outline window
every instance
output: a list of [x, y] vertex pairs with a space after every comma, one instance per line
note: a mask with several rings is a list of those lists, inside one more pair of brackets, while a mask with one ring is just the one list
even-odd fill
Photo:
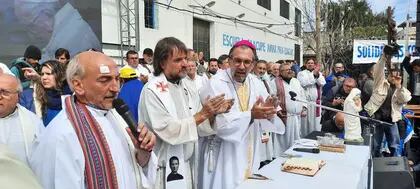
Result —
[[295, 25], [294, 23], [295, 29], [295, 36], [300, 37], [301, 35], [301, 29], [302, 25], [301, 18], [301, 11], [299, 9], [295, 8]]
[[210, 56], [210, 50], [209, 52], [210, 46], [210, 23], [206, 21], [195, 18], [193, 18], [193, 48], [197, 53], [202, 52], [203, 52], [205, 60], [209, 60]]
[[155, 17], [155, 0], [144, 0], [144, 12], [145, 26], [146, 28], [150, 28], [154, 29], [156, 28]]
[[285, 17], [283, 18], [289, 19], [289, 2], [288, 2], [285, 0], [280, 0], [280, 16]]
[[257, 4], [269, 10], [271, 10], [271, 0], [257, 0]]

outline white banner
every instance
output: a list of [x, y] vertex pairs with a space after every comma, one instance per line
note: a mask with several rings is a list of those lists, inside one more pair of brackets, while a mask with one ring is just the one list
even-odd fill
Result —
[[[377, 62], [377, 61], [380, 57], [382, 53], [382, 50], [384, 46], [388, 42], [385, 40], [354, 40], [353, 47], [353, 64], [368, 63]], [[405, 40], [401, 40], [396, 42], [400, 45], [399, 53], [398, 54], [392, 58], [392, 62], [401, 62], [404, 58], [406, 49], [408, 48], [408, 52], [413, 53], [415, 50], [415, 41], [413, 40], [409, 40], [407, 48], [406, 45], [406, 41]]]

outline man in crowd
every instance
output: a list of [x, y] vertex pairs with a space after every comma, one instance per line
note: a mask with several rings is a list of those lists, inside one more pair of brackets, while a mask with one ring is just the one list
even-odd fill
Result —
[[214, 121], [215, 137], [213, 140], [203, 142], [201, 153], [202, 158], [200, 164], [204, 166], [200, 168], [199, 173], [202, 174], [199, 179], [199, 184], [198, 188], [220, 188], [225, 189], [230, 188], [234, 188], [257, 171], [260, 165], [260, 156], [259, 143], [263, 142], [261, 136], [261, 131], [274, 131], [275, 127], [281, 130], [280, 125], [274, 126], [269, 120], [273, 119], [276, 113], [276, 102], [275, 98], [270, 97], [261, 81], [250, 73], [254, 67], [257, 57], [255, 46], [248, 41], [243, 40], [236, 43], [231, 49], [229, 53], [229, 57], [230, 69], [220, 73], [213, 77], [205, 88], [209, 90], [199, 95], [203, 96], [213, 96], [224, 94], [229, 99], [234, 99], [235, 103], [229, 112], [217, 115]]
[[146, 83], [148, 79], [150, 79], [153, 75], [153, 58], [154, 54], [152, 49], [148, 48], [145, 48], [143, 51], [143, 57], [139, 62], [140, 71], [139, 75], [141, 80], [145, 83]]
[[220, 55], [218, 59], [218, 64], [219, 70], [224, 70], [229, 68], [229, 62], [228, 60], [229, 56], [225, 54], [221, 55]]
[[86, 51], [75, 56], [68, 65], [66, 76], [74, 95], [66, 97], [63, 109], [50, 123], [41, 137], [36, 140], [33, 154], [31, 160], [31, 166], [38, 177], [43, 187], [47, 189], [60, 188], [150, 188], [154, 181], [157, 167], [156, 156], [151, 152], [156, 140], [155, 136], [143, 125], [138, 125], [139, 137], [135, 138], [122, 117], [117, 113], [112, 104], [120, 89], [118, 67], [111, 58], [101, 53], [92, 51]]
[[208, 63], [208, 69], [206, 73], [206, 77], [209, 79], [214, 75], [216, 74], [219, 68], [218, 67], [218, 60], [215, 58], [211, 58]]
[[322, 125], [322, 127], [321, 131], [331, 133], [343, 133], [344, 129], [344, 120], [345, 114], [340, 112], [337, 112], [333, 118], [325, 121]]
[[40, 134], [44, 127], [42, 120], [33, 113], [29, 111], [25, 108], [18, 104], [19, 96], [22, 91], [22, 87], [18, 79], [12, 75], [4, 73], [0, 73], [0, 142], [8, 146], [21, 161], [28, 165], [29, 165], [29, 158], [33, 150], [32, 143]]
[[208, 64], [204, 59], [204, 54], [201, 50], [198, 54], [197, 70], [198, 74], [202, 76], [206, 71], [208, 68]]
[[327, 77], [326, 78], [326, 83], [323, 88], [323, 94], [327, 94], [329, 90], [331, 90], [334, 86], [339, 85], [344, 81], [344, 79], [348, 77], [347, 73], [346, 75], [345, 72], [344, 64], [339, 62], [334, 64], [333, 72]]
[[267, 62], [264, 60], [258, 60], [256, 63], [255, 68], [254, 66], [253, 73], [258, 77], [262, 77], [266, 74], [267, 70]]
[[36, 81], [40, 79], [39, 71], [40, 73], [40, 66], [39, 61], [41, 58], [41, 50], [35, 46], [31, 45], [26, 48], [23, 58], [19, 58], [13, 61], [10, 70], [15, 76], [19, 79], [22, 86], [23, 90], [19, 97], [19, 104], [31, 111], [35, 113], [35, 107], [33, 97], [33, 91], [34, 93], [33, 85], [34, 81]]
[[298, 76], [297, 75], [301, 70], [299, 64], [296, 60], [292, 60], [291, 63], [292, 61], [292, 69], [294, 73], [294, 77]]
[[274, 81], [274, 79], [280, 76], [280, 64], [276, 63], [274, 63], [271, 65], [271, 69], [272, 71], [270, 75], [270, 81]]
[[197, 74], [197, 69], [196, 64], [193, 60], [189, 59], [187, 59], [187, 75], [184, 80], [185, 81], [187, 86], [193, 86], [192, 89], [194, 89], [197, 95], [198, 93], [199, 95], [200, 90], [205, 83], [208, 82], [208, 79], [206, 79], [206, 76], [201, 76]]
[[410, 61], [411, 56], [409, 55], [405, 57], [402, 63], [403, 66], [409, 75], [408, 89], [411, 93], [412, 94], [412, 98], [410, 102], [408, 103], [413, 104], [420, 104], [420, 59], [415, 59], [411, 64]]
[[301, 116], [306, 116], [306, 105], [302, 103], [291, 100], [291, 97], [289, 93], [291, 91], [297, 94], [296, 98], [301, 99], [305, 99], [303, 88], [301, 86], [299, 81], [295, 78], [292, 77], [294, 73], [292, 69], [292, 64], [285, 63], [280, 65], [280, 76], [274, 79], [274, 84], [272, 93], [277, 95], [279, 102], [280, 106], [282, 110], [278, 111], [278, 115], [286, 127], [286, 131], [284, 135], [274, 134], [273, 138], [274, 152], [274, 157], [279, 157], [285, 151], [292, 146], [294, 141], [299, 139], [300, 137]]
[[[348, 77], [349, 78], [346, 78], [342, 84], [333, 87], [326, 95], [322, 97], [322, 105], [341, 110], [343, 110], [344, 102], [346, 98], [350, 93], [350, 91], [354, 88], [356, 88], [356, 80], [352, 78]], [[328, 120], [330, 120], [335, 114], [335, 112], [327, 110], [326, 109], [322, 117], [322, 122]]]
[[136, 73], [134, 69], [127, 67], [123, 68], [121, 68], [119, 72], [120, 72], [121, 87], [120, 91], [118, 95], [118, 98], [122, 99], [127, 105], [134, 118], [137, 123], [138, 121], [138, 108], [140, 97], [140, 95], [144, 85], [138, 78]]
[[[263, 132], [261, 137], [263, 138], [263, 142], [258, 144], [260, 144], [260, 153], [261, 167], [269, 163], [273, 158], [273, 146], [272, 133], [267, 132]], [[266, 74], [268, 65], [266, 61], [264, 60], [258, 60], [253, 70], [254, 75], [260, 80], [263, 82], [265, 89], [269, 95], [270, 93], [271, 95], [271, 89], [269, 79]]]
[[228, 110], [225, 105], [224, 94], [213, 98], [209, 98], [201, 105], [197, 93], [182, 80], [187, 74], [187, 49], [184, 43], [173, 37], [168, 37], [160, 40], [155, 47], [155, 54], [153, 62], [155, 72], [153, 78], [146, 84], [141, 96], [139, 110], [140, 114], [139, 117], [140, 121], [146, 124], [157, 136], [157, 146], [154, 148], [157, 153], [159, 165], [158, 173], [155, 188], [164, 188], [171, 189], [170, 185], [166, 181], [167, 173], [166, 168], [170, 167], [169, 161], [172, 156], [177, 156], [179, 160], [179, 168], [178, 172], [186, 178], [182, 182], [180, 188], [195, 188], [197, 180], [196, 172], [198, 156], [197, 147], [198, 134], [213, 134], [214, 132], [210, 125], [209, 121], [215, 114], [224, 112]]
[[397, 156], [399, 147], [400, 137], [398, 130], [397, 123], [401, 118], [402, 107], [411, 99], [411, 93], [406, 88], [402, 87], [402, 80], [399, 69], [393, 69], [389, 70], [387, 80], [384, 74], [386, 59], [391, 57], [391, 55], [387, 54], [384, 49], [384, 53], [374, 67], [374, 85], [372, 94], [367, 94], [371, 96], [365, 107], [365, 109], [369, 115], [374, 117], [376, 119], [390, 123], [393, 126], [383, 125], [377, 125], [375, 134], [374, 135], [374, 152], [376, 157], [381, 156], [380, 151], [384, 133], [391, 156]]
[[[306, 97], [306, 101], [310, 102], [314, 102], [317, 104], [321, 104], [321, 97], [322, 87], [325, 83], [325, 79], [319, 69], [321, 68], [317, 65], [313, 59], [309, 59], [304, 65], [306, 69], [298, 73], [297, 78], [300, 82], [305, 92], [304, 92]], [[320, 121], [321, 115], [321, 109], [312, 105], [308, 105], [307, 110], [307, 116], [302, 119], [301, 136], [303, 137], [312, 132], [313, 131], [320, 131], [321, 129]]]
[[69, 63], [70, 59], [70, 54], [68, 50], [63, 48], [60, 48], [55, 51], [55, 59], [64, 65], [67, 65]]

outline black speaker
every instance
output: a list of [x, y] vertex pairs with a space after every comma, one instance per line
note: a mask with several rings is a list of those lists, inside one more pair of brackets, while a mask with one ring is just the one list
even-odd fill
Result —
[[383, 158], [373, 158], [373, 189], [415, 189], [415, 186], [413, 177], [409, 170], [408, 160], [404, 157], [385, 157]]

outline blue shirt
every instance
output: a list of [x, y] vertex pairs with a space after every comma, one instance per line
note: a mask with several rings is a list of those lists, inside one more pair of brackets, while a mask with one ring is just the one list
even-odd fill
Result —
[[122, 85], [118, 98], [122, 99], [127, 105], [128, 105], [129, 109], [133, 115], [134, 119], [138, 122], [138, 107], [140, 99], [140, 95], [143, 87], [144, 86], [142, 82], [138, 79], [134, 79], [127, 82]]

